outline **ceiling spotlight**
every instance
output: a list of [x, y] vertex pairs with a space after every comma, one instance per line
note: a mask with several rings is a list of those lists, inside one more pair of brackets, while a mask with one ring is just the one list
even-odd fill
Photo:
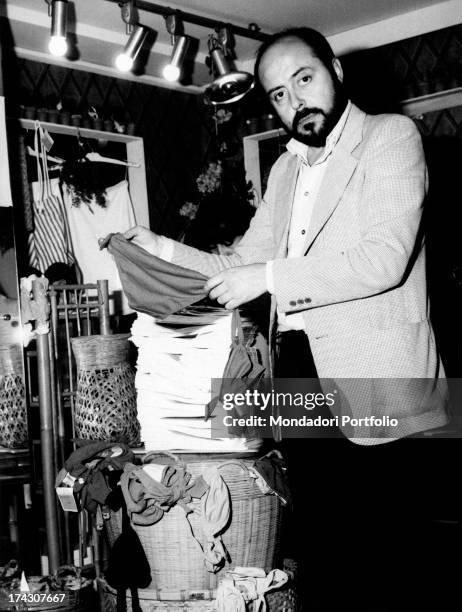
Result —
[[145, 41], [148, 34], [148, 28], [140, 25], [137, 25], [132, 32], [122, 52], [115, 58], [115, 64], [118, 70], [122, 72], [127, 72], [131, 70], [134, 64], [135, 60], [141, 49]]
[[214, 70], [218, 75], [216, 79], [205, 89], [205, 95], [209, 102], [214, 105], [231, 103], [239, 100], [245, 96], [254, 86], [254, 78], [250, 73], [233, 70], [225, 54], [231, 55], [229, 46], [230, 34], [224, 27], [219, 34], [220, 40], [213, 36], [209, 38], [209, 46], [210, 56]]
[[52, 0], [48, 2], [49, 14], [52, 18], [50, 39], [48, 47], [51, 54], [55, 56], [61, 57], [65, 56], [68, 50], [67, 35], [67, 11], [68, 5], [67, 0]]
[[177, 81], [180, 77], [182, 64], [188, 47], [189, 41], [188, 37], [182, 35], [176, 37], [169, 64], [166, 65], [163, 70], [163, 77], [167, 80], [172, 82]]
[[170, 35], [173, 48], [171, 55], [170, 62], [163, 68], [163, 77], [170, 82], [178, 81], [181, 75], [182, 64], [187, 51], [190, 39], [184, 35], [183, 23], [182, 23], [179, 12], [173, 12], [165, 16], [166, 26], [167, 31]]

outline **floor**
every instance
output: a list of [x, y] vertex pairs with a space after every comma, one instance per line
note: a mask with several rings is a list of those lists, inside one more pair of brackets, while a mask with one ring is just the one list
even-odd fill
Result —
[[306, 444], [306, 439], [295, 454], [297, 461], [295, 467], [296, 481], [292, 484], [298, 509], [289, 521], [284, 540], [291, 553], [300, 560], [300, 592], [304, 591], [305, 609], [309, 612], [339, 612], [347, 609], [356, 612], [420, 612], [424, 610], [435, 612], [462, 611], [462, 564], [459, 560], [462, 553], [462, 498], [459, 493], [461, 445], [459, 440], [440, 439], [432, 441], [414, 440], [373, 448], [343, 447], [336, 444]]
[[[371, 540], [370, 545], [375, 549], [369, 552], [351, 549], [338, 554], [333, 550], [330, 555], [330, 568], [322, 584], [308, 586], [304, 609], [308, 612], [338, 612], [343, 609], [358, 612], [410, 612], [428, 610], [434, 612], [454, 612], [462, 609], [461, 567], [459, 562], [462, 540], [461, 523], [432, 521], [416, 530], [403, 528], [403, 532], [412, 532], [404, 544], [397, 540], [382, 545], [382, 551]], [[411, 537], [421, 538], [411, 546]], [[346, 552], [347, 562], [341, 560]]]

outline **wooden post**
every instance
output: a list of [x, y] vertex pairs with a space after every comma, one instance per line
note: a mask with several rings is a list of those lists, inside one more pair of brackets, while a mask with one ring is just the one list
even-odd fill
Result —
[[49, 326], [46, 332], [49, 321], [49, 306], [41, 279], [36, 279], [32, 284], [33, 297], [36, 308], [36, 325], [38, 330], [37, 337], [37, 357], [38, 369], [41, 447], [42, 471], [47, 542], [49, 567], [49, 572], [54, 573], [60, 565], [59, 552], [59, 541], [56, 502], [56, 495], [54, 485], [56, 473], [56, 468], [54, 459], [52, 399], [50, 362], [49, 339]]
[[100, 304], [99, 308], [100, 312], [100, 333], [104, 335], [108, 335], [112, 333], [110, 326], [109, 307], [109, 299], [108, 284], [108, 280], [97, 280], [98, 290], [98, 299]]

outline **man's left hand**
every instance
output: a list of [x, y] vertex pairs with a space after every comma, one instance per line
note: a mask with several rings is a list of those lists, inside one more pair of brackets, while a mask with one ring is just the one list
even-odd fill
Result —
[[228, 269], [223, 271], [209, 279], [205, 285], [204, 290], [209, 293], [210, 298], [215, 299], [227, 309], [231, 310], [258, 297], [267, 291], [266, 280], [266, 268], [265, 264], [252, 264]]

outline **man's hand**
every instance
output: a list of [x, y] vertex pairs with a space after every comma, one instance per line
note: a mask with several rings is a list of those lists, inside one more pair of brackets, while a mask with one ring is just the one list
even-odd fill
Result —
[[159, 256], [161, 245], [160, 236], [152, 232], [148, 229], [142, 226], [135, 226], [124, 232], [124, 237], [141, 247], [153, 255]]
[[210, 298], [215, 299], [227, 309], [231, 310], [258, 297], [267, 291], [266, 282], [266, 275], [265, 264], [252, 264], [228, 269], [223, 271], [209, 279], [205, 285], [204, 290], [209, 293]]

